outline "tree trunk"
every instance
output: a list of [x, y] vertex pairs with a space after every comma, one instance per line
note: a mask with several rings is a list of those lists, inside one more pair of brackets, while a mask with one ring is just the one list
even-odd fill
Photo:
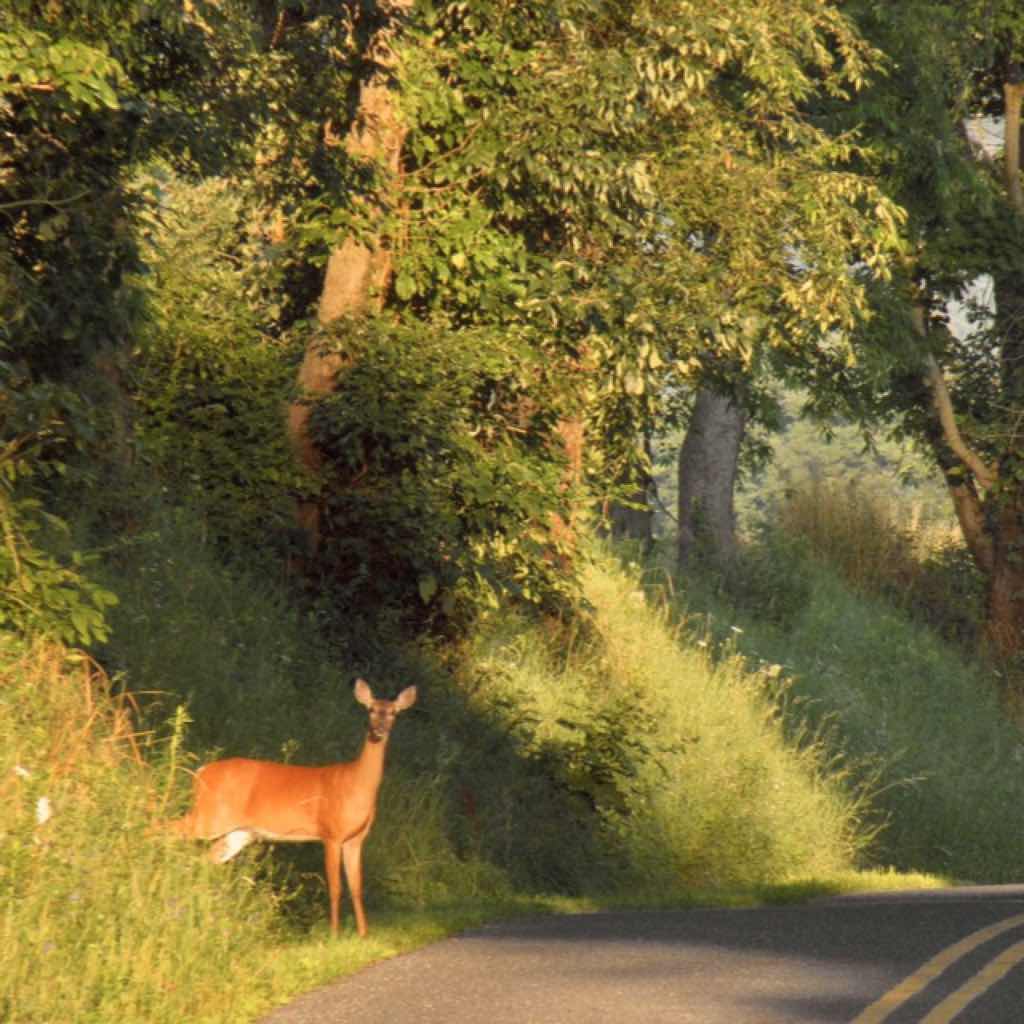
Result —
[[[998, 414], [1000, 418], [999, 456], [990, 463], [983, 460], [961, 435], [942, 371], [929, 355], [924, 376], [930, 390], [933, 418], [929, 437], [944, 473], [967, 545], [988, 586], [985, 634], [989, 649], [999, 657], [1014, 658], [1024, 653], [1024, 271], [1020, 267], [1000, 265], [993, 273], [995, 297], [995, 323], [1000, 351]], [[1021, 112], [1024, 99], [1024, 75], [1016, 64], [1009, 69], [1004, 86], [1004, 128], [1003, 171], [1007, 199], [1018, 230], [1024, 227], [1024, 191], [1021, 186]], [[924, 307], [914, 309], [915, 328], [922, 338], [928, 333]]]
[[998, 484], [990, 498], [989, 522], [993, 540], [993, 563], [989, 580], [986, 637], [992, 650], [1000, 657], [1011, 658], [1024, 653], [1024, 274], [1003, 272], [995, 275], [996, 314], [1001, 346], [1001, 391], [1004, 408], [1002, 413], [1004, 437], [1000, 439], [1001, 456], [998, 467]]
[[[380, 221], [380, 233], [368, 244], [349, 235], [330, 253], [318, 311], [319, 322], [325, 326], [340, 318], [381, 311], [392, 277], [393, 251], [383, 225], [389, 207], [395, 209], [402, 148], [406, 133], [395, 98], [394, 77], [398, 61], [392, 44], [400, 28], [400, 19], [412, 8], [413, 0], [383, 0], [377, 5], [387, 18], [384, 27], [378, 32], [367, 55], [375, 70], [361, 88], [355, 118], [343, 143], [348, 157], [373, 163], [383, 176], [382, 202], [368, 211], [371, 219]], [[307, 432], [312, 400], [333, 391], [346, 358], [335, 351], [326, 351], [320, 339], [314, 338], [307, 347], [298, 375], [299, 398], [289, 406], [287, 431], [298, 461], [313, 472], [321, 468], [322, 456]], [[306, 537], [308, 553], [314, 557], [319, 547], [322, 515], [320, 502], [300, 502], [296, 518]], [[326, 146], [343, 144], [333, 136], [330, 120], [323, 129]]]
[[[613, 502], [607, 510], [608, 532], [614, 540], [638, 542], [643, 553], [648, 553], [653, 544], [653, 528], [654, 512], [651, 502], [651, 490], [654, 483], [646, 473], [638, 482], [634, 493], [630, 495], [630, 506]], [[649, 460], [651, 456], [651, 446], [649, 437], [644, 437], [642, 444], [644, 452]]]
[[996, 528], [994, 565], [989, 584], [986, 630], [986, 639], [992, 651], [1000, 657], [1011, 658], [1019, 656], [1024, 648], [1024, 501], [1019, 493], [1002, 495], [996, 511]]
[[[986, 634], [988, 642], [997, 655], [1007, 658], [1020, 656], [1024, 650], [1024, 270], [1014, 267], [994, 273], [997, 324], [1001, 347], [1001, 393], [1004, 437], [1000, 438], [999, 483], [992, 494], [990, 519], [994, 536], [994, 563], [989, 582]], [[1021, 111], [1024, 94], [1021, 67], [1013, 65], [1004, 86], [1005, 109], [1004, 148], [1007, 193], [1019, 227], [1024, 224], [1024, 194], [1021, 187]]]
[[706, 558], [717, 564], [728, 562], [736, 552], [734, 493], [740, 448], [746, 425], [746, 412], [730, 397], [703, 389], [697, 395], [689, 428], [680, 450], [678, 464], [678, 568], [682, 571], [692, 566], [694, 561]]
[[[961, 531], [970, 554], [980, 572], [989, 578], [994, 564], [993, 540], [986, 518], [983, 497], [979, 490], [990, 490], [996, 480], [996, 471], [985, 463], [970, 447], [960, 434], [952, 401], [941, 369], [935, 359], [929, 354], [923, 379], [913, 386], [921, 389], [921, 405], [930, 409], [924, 433], [932, 449], [936, 462], [943, 474]], [[928, 322], [925, 304], [918, 302], [912, 310], [912, 320], [923, 347], [927, 350]], [[971, 472], [964, 474], [965, 467]]]

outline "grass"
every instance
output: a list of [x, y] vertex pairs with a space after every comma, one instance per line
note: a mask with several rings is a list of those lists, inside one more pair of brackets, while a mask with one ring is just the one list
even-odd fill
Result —
[[799, 744], [788, 741], [779, 721], [770, 678], [735, 660], [712, 661], [702, 647], [681, 645], [666, 608], [659, 608], [656, 597], [639, 590], [633, 578], [598, 562], [589, 569], [585, 588], [601, 643], [595, 648], [582, 645], [578, 662], [546, 685], [547, 698], [556, 704], [546, 717], [556, 720], [566, 692], [579, 691], [581, 705], [593, 709], [605, 706], [646, 744], [634, 763], [625, 765], [630, 792], [627, 811], [614, 825], [628, 835], [627, 847], [636, 864], [636, 876], [658, 891], [743, 887], [802, 874], [828, 874], [851, 866], [868, 837], [861, 828], [858, 801], [828, 763], [821, 747], [806, 735]]
[[[116, 1020], [158, 1022], [250, 1020], [300, 991], [494, 917], [559, 907], [558, 901], [493, 898], [417, 909], [408, 905], [375, 910], [371, 938], [361, 941], [349, 931], [339, 940], [330, 940], [322, 914], [313, 929], [301, 928], [286, 910], [294, 891], [266, 868], [267, 855], [250, 857], [236, 869], [222, 870], [200, 858], [196, 847], [153, 834], [152, 824], [163, 816], [173, 778], [150, 737], [133, 733], [131, 707], [115, 696], [107, 678], [89, 662], [46, 643], [29, 647], [7, 636], [0, 649], [0, 836], [0, 1017], [9, 1022], [98, 1024]], [[48, 808], [49, 818], [41, 821], [40, 806]]]
[[964, 550], [959, 529], [947, 508], [944, 516], [916, 502], [902, 502], [878, 489], [866, 489], [854, 482], [814, 482], [787, 494], [775, 508], [772, 520], [775, 533], [797, 539], [806, 553], [827, 566], [858, 594], [878, 597], [932, 630], [973, 648], [978, 638], [978, 624], [983, 617], [984, 583]]
[[[825, 488], [811, 488], [791, 501], [804, 505], [783, 516], [748, 550], [735, 575], [740, 584], [687, 589], [688, 611], [712, 618], [712, 633], [736, 646], [753, 664], [778, 664], [791, 707], [830, 737], [830, 746], [874, 792], [872, 803], [882, 832], [871, 853], [879, 864], [979, 882], [1007, 882], [1019, 879], [1019, 827], [1009, 810], [1024, 800], [1024, 737], [1003, 708], [995, 674], [973, 655], [962, 634], [950, 627], [964, 612], [965, 602], [955, 576], [945, 590], [936, 586], [936, 553], [949, 547], [948, 535], [915, 532], [899, 525], [899, 513]], [[926, 616], [935, 626], [921, 625]]]
[[[1, 665], [0, 772], [5, 798], [0, 807], [0, 1006], [11, 1022], [142, 1020], [149, 1022], [249, 1020], [302, 990], [476, 923], [525, 912], [562, 912], [611, 906], [743, 905], [856, 887], [858, 865], [871, 850], [874, 827], [861, 791], [818, 734], [785, 725], [776, 676], [686, 640], [665, 601], [600, 556], [586, 572], [589, 615], [571, 624], [529, 622], [507, 611], [495, 614], [458, 648], [432, 654], [382, 643], [377, 650], [336, 635], [327, 643], [277, 586], [240, 571], [228, 572], [180, 519], [133, 538], [116, 556], [120, 603], [104, 658], [115, 683], [88, 663], [54, 647], [7, 644]], [[377, 824], [365, 850], [370, 938], [328, 936], [319, 845], [299, 844], [246, 852], [225, 869], [206, 863], [198, 847], [153, 833], [153, 823], [178, 812], [188, 796], [188, 767], [214, 754], [246, 753], [313, 763], [355, 756], [365, 719], [345, 684], [357, 672], [388, 693], [416, 682], [422, 699], [395, 727]], [[46, 796], [54, 816], [40, 825], [35, 811]], [[117, 694], [124, 684], [136, 693], [139, 711]], [[180, 706], [186, 704], [193, 723], [182, 733]]]
[[[201, 864], [144, 838], [144, 827], [158, 809], [163, 793], [152, 771], [141, 759], [125, 705], [112, 701], [103, 677], [88, 662], [71, 660], [59, 649], [42, 645], [27, 649], [5, 642], [2, 649], [0, 779], [5, 789], [0, 827], [4, 835], [0, 881], [4, 896], [0, 921], [1, 1016], [12, 1021], [208, 1020], [207, 1005], [212, 991], [247, 980], [244, 964], [278, 942], [279, 930], [272, 903], [226, 877], [216, 878]], [[40, 822], [39, 807], [53, 811], [48, 821]]]

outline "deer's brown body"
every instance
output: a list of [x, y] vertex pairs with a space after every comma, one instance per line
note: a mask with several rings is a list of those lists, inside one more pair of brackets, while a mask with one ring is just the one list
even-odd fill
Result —
[[397, 714], [416, 703], [416, 688], [405, 688], [395, 701], [376, 700], [365, 681], [356, 681], [355, 696], [369, 711], [369, 728], [360, 755], [354, 761], [322, 766], [299, 766], [237, 757], [210, 763], [196, 773], [192, 811], [170, 825], [175, 832], [188, 838], [215, 840], [209, 856], [220, 864], [230, 859], [252, 841], [302, 842], [319, 841], [324, 844], [332, 932], [338, 933], [343, 862], [359, 935], [366, 936], [367, 929], [362, 897], [362, 845], [374, 821], [389, 734]]

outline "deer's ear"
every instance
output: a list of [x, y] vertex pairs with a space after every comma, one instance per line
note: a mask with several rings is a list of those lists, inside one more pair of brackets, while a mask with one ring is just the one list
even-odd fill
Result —
[[414, 686], [409, 686], [402, 691], [397, 697], [394, 702], [395, 710], [400, 712], [405, 710], [415, 704], [417, 697], [417, 688]]
[[374, 701], [374, 697], [370, 687], [362, 678], [357, 678], [354, 684], [354, 695], [356, 700], [363, 705], [367, 707], [371, 707]]

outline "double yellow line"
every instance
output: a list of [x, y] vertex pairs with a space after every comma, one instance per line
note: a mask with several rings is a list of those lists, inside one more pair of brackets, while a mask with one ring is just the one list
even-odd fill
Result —
[[[1012, 929], [1024, 924], [1024, 913], [1003, 920], [971, 934], [938, 954], [864, 1010], [851, 1024], [881, 1024], [891, 1013], [900, 1008], [956, 962], [984, 943]], [[992, 987], [1024, 959], [1024, 941], [1012, 945], [992, 960], [966, 983], [951, 994], [935, 1007], [921, 1020], [920, 1024], [948, 1024], [969, 1003]]]

